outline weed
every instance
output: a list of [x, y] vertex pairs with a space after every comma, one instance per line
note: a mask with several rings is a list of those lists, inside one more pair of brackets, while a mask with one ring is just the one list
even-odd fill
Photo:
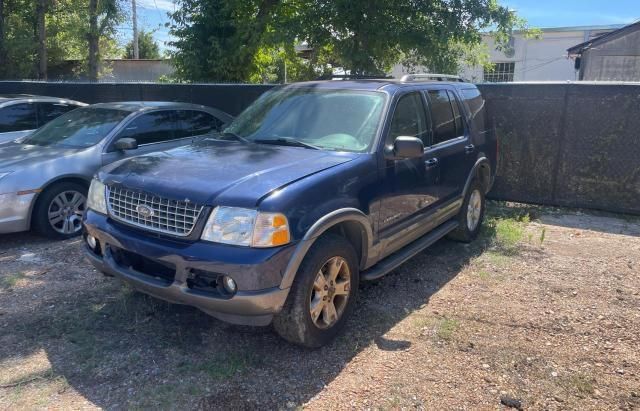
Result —
[[514, 219], [501, 219], [496, 221], [496, 241], [497, 245], [507, 252], [514, 251], [519, 242], [521, 241], [524, 235], [524, 228], [522, 223]]
[[26, 277], [25, 273], [21, 272], [18, 273], [9, 275], [0, 279], [0, 288], [5, 289], [10, 289], [14, 287], [16, 285], [18, 281]]
[[221, 354], [202, 362], [195, 363], [188, 363], [184, 364], [180, 367], [183, 371], [196, 372], [201, 372], [207, 375], [214, 380], [225, 380], [240, 372], [244, 371], [247, 367], [258, 363], [258, 360], [250, 355], [242, 355], [235, 353], [224, 355]]
[[540, 240], [539, 238], [540, 245], [543, 245], [545, 239], [546, 233], [546, 227], [543, 227], [542, 232], [541, 230]]
[[574, 374], [564, 379], [562, 384], [567, 391], [571, 391], [581, 395], [593, 394], [595, 390], [594, 383], [594, 379], [581, 374]]
[[490, 273], [487, 271], [482, 270], [482, 271], [479, 272], [478, 275], [480, 279], [485, 280], [489, 279], [491, 277], [491, 273]]
[[436, 335], [439, 339], [448, 341], [452, 339], [453, 335], [459, 327], [460, 325], [459, 321], [454, 319], [444, 318], [437, 325], [436, 331]]

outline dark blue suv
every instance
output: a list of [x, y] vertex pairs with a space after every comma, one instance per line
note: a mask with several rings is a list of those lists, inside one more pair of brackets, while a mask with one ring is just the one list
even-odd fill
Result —
[[379, 278], [445, 235], [467, 242], [477, 236], [483, 219], [485, 199], [495, 176], [497, 144], [494, 132], [486, 126], [484, 100], [475, 85], [457, 81], [406, 80], [351, 80], [299, 83], [267, 91], [224, 130], [194, 145], [145, 155], [103, 167], [91, 184], [84, 226], [88, 257], [99, 271], [125, 280], [142, 292], [176, 303], [192, 305], [220, 319], [237, 324], [266, 325], [273, 323], [276, 331], [288, 341], [315, 348], [329, 342], [341, 328], [354, 307], [359, 281]]

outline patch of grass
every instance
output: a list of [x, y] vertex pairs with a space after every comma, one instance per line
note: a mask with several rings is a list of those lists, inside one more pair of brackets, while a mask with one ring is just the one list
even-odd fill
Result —
[[17, 283], [20, 280], [26, 277], [25, 273], [21, 272], [19, 272], [15, 274], [10, 274], [7, 276], [0, 279], [0, 288], [5, 289], [10, 289], [14, 287]]
[[496, 227], [496, 235], [495, 242], [499, 247], [508, 253], [514, 251], [517, 247], [518, 243], [524, 238], [524, 224], [527, 223], [512, 219], [499, 219], [495, 221]]
[[185, 372], [201, 372], [215, 380], [225, 380], [247, 369], [248, 367], [257, 365], [259, 363], [258, 359], [250, 354], [241, 355], [237, 353], [221, 354], [209, 359], [195, 363], [186, 363], [180, 366], [178, 370]]
[[482, 270], [478, 273], [478, 277], [483, 280], [488, 280], [490, 277], [491, 279], [491, 273], [487, 271], [483, 270]]
[[454, 334], [460, 327], [460, 323], [458, 320], [447, 318], [443, 318], [437, 325], [436, 331], [436, 335], [439, 339], [447, 341], [451, 340]]
[[593, 378], [580, 374], [574, 374], [562, 379], [564, 388], [571, 392], [576, 393], [580, 395], [590, 395], [594, 393], [595, 389], [594, 385], [595, 381]]

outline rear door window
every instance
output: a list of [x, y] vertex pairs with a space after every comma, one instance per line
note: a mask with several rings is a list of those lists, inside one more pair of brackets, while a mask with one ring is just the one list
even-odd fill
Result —
[[71, 110], [77, 108], [77, 106], [64, 103], [37, 103], [38, 113], [38, 125], [42, 126], [50, 121]]
[[176, 123], [176, 116], [174, 111], [157, 111], [155, 112], [147, 113], [140, 116], [131, 121], [120, 134], [117, 138], [136, 138], [138, 145], [157, 143], [175, 139]]
[[485, 124], [485, 102], [479, 90], [475, 88], [471, 89], [465, 89], [461, 90], [462, 95], [471, 115], [471, 119], [480, 132], [486, 131]]
[[458, 99], [452, 91], [448, 90], [447, 92], [449, 96], [450, 101], [452, 105], [454, 115], [456, 130], [456, 136], [463, 136], [465, 131], [464, 128], [464, 121], [462, 117], [460, 104]]
[[397, 137], [403, 136], [416, 137], [421, 139], [426, 147], [429, 145], [429, 130], [426, 116], [426, 112], [420, 92], [415, 92], [400, 97], [395, 109], [386, 143], [388, 145], [392, 145]]
[[428, 91], [433, 127], [433, 145], [441, 143], [458, 137], [456, 126], [456, 119], [450, 99], [447, 90], [430, 90]]
[[5, 107], [0, 109], [0, 133], [27, 130], [32, 130], [37, 128], [36, 113], [34, 105], [31, 103], [20, 103]]

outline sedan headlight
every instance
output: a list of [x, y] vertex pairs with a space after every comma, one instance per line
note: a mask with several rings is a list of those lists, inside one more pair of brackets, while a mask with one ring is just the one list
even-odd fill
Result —
[[232, 207], [216, 207], [210, 215], [205, 227], [201, 239], [208, 241], [236, 245], [258, 247], [262, 248], [280, 246], [290, 242], [290, 233], [287, 219], [283, 214], [260, 212], [256, 210]]
[[105, 194], [106, 188], [104, 184], [97, 179], [93, 179], [90, 186], [88, 196], [87, 203], [87, 207], [99, 213], [107, 215], [107, 208]]

